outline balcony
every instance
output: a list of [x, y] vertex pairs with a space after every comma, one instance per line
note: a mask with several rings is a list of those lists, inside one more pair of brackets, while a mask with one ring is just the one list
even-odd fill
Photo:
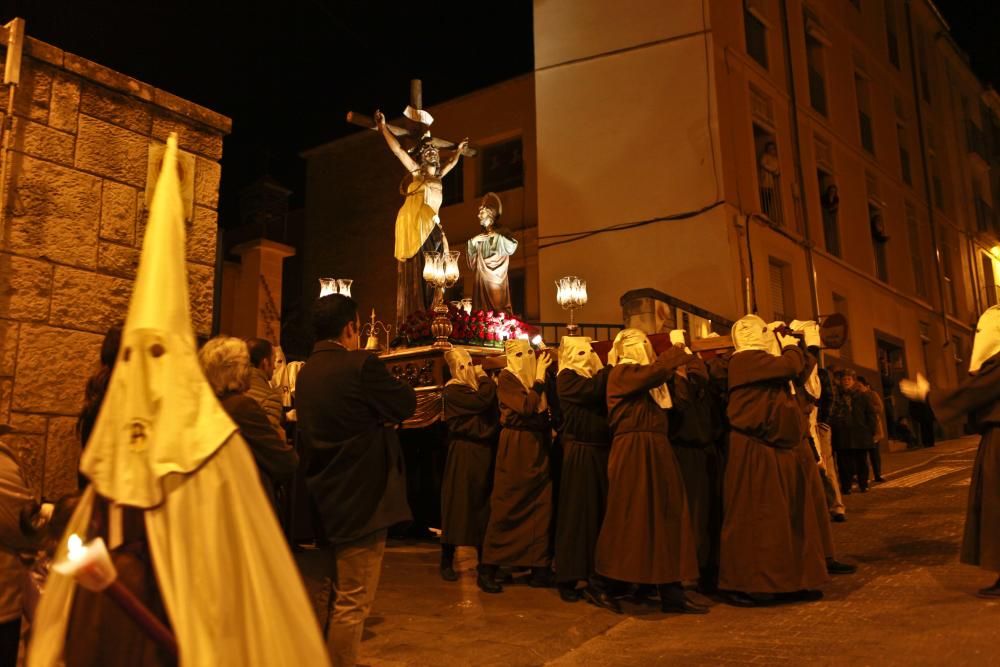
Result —
[[768, 218], [770, 222], [777, 226], [784, 226], [781, 196], [780, 175], [771, 172], [761, 167], [758, 171], [758, 176], [761, 210], [764, 216]]

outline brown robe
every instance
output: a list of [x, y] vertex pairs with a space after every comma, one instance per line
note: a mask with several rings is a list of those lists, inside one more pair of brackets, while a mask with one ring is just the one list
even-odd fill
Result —
[[803, 463], [801, 447], [805, 438], [808, 425], [800, 406], [789, 391], [789, 382], [798, 378], [805, 367], [804, 353], [799, 348], [785, 348], [779, 358], [764, 351], [745, 351], [733, 355], [728, 369], [730, 444], [724, 482], [723, 505], [725, 509], [721, 542], [720, 589], [751, 593], [777, 593], [813, 589], [827, 581], [824, 546], [817, 514], [810, 501], [812, 485]]
[[[64, 648], [65, 667], [131, 667], [138, 665], [155, 667], [176, 665], [177, 661], [147, 635], [133, 619], [104, 593], [95, 593], [78, 586], [74, 594]], [[122, 544], [111, 550], [112, 561], [118, 573], [118, 579], [169, 629], [170, 621], [165, 611], [156, 580], [148, 544], [142, 510], [125, 506], [122, 513]], [[100, 536], [108, 542], [109, 504], [106, 499], [98, 496], [86, 541]]]
[[695, 355], [685, 366], [686, 378], [678, 373], [669, 382], [674, 407], [669, 411], [669, 439], [683, 476], [692, 524], [697, 543], [698, 562], [702, 576], [713, 580], [717, 574], [719, 563], [719, 547], [722, 519], [722, 492], [723, 460], [718, 441], [723, 428], [709, 385], [709, 374], [705, 363]]
[[608, 461], [610, 450], [610, 434], [607, 421], [606, 388], [610, 368], [606, 367], [588, 379], [569, 369], [560, 370], [556, 380], [559, 403], [562, 413], [562, 434], [563, 456], [561, 468], [555, 550], [557, 580], [561, 582], [588, 580], [596, 571], [595, 555], [597, 542], [604, 516], [608, 492]]
[[957, 388], [946, 390], [933, 390], [928, 397], [930, 406], [938, 419], [943, 422], [968, 414], [971, 422], [981, 435], [981, 438], [973, 468], [967, 508], [967, 513], [960, 558], [963, 563], [975, 565], [994, 572], [1000, 572], [1000, 353], [987, 360], [976, 374], [968, 377]]
[[685, 363], [689, 357], [681, 349], [670, 347], [651, 365], [620, 364], [612, 368], [608, 380], [607, 395], [609, 422], [613, 437], [608, 469], [609, 484], [608, 503], [597, 546], [597, 572], [607, 577], [635, 583], [663, 584], [696, 579], [699, 574], [696, 549], [681, 472], [669, 441], [667, 413], [659, 407], [649, 394], [649, 390], [665, 382], [677, 367]]
[[492, 380], [480, 377], [476, 391], [464, 384], [449, 384], [443, 389], [444, 417], [448, 427], [449, 449], [442, 484], [441, 502], [442, 508], [442, 543], [460, 546], [482, 546], [490, 513], [491, 478], [499, 420], [496, 386]]
[[483, 562], [487, 564], [538, 567], [549, 567], [551, 563], [551, 535], [553, 511], [552, 481], [550, 475], [550, 427], [547, 413], [536, 411], [544, 393], [544, 385], [537, 382], [530, 391], [511, 372], [503, 371], [499, 374], [498, 391], [501, 430], [495, 465], [494, 485], [490, 500], [490, 517], [483, 546]]

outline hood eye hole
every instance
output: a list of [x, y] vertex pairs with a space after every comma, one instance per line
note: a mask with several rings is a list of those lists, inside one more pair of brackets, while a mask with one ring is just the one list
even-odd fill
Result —
[[523, 352], [517, 352], [515, 356], [519, 358], [523, 356]]
[[150, 353], [154, 358], [158, 358], [165, 354], [165, 349], [163, 345], [157, 343], [150, 346]]
[[130, 358], [131, 352], [131, 347], [126, 347], [124, 350], [123, 354], [122, 359], [124, 362], [128, 362]]

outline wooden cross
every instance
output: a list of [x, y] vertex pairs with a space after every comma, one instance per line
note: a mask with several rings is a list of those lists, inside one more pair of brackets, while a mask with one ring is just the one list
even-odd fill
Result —
[[[412, 124], [417, 128], [417, 133], [406, 128], [387, 123], [387, 127], [392, 134], [414, 145], [422, 134], [429, 131], [427, 126], [416, 123]], [[371, 116], [365, 115], [357, 112], [349, 111], [346, 117], [347, 122], [362, 127], [373, 130], [378, 129], [374, 120]], [[420, 79], [413, 79], [410, 83], [410, 106], [416, 109], [422, 109], [422, 84]], [[431, 136], [431, 144], [439, 149], [450, 150], [457, 150], [458, 143]], [[462, 155], [466, 157], [474, 157], [478, 151], [469, 145], [462, 151]]]

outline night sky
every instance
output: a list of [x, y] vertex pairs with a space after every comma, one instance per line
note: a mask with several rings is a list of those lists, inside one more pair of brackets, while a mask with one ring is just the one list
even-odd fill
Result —
[[[228, 227], [237, 222], [236, 200], [240, 188], [265, 172], [295, 191], [292, 205], [302, 205], [304, 165], [297, 152], [356, 130], [343, 120], [348, 109], [369, 113], [377, 107], [394, 116], [408, 103], [408, 80], [420, 77], [424, 83], [424, 105], [428, 106], [533, 69], [531, 0], [465, 0], [412, 2], [323, 0], [247, 1], [134, 0], [124, 1], [4, 0], [0, 19], [24, 16], [28, 34], [233, 117], [233, 133], [224, 142], [221, 223]], [[959, 44], [969, 52], [974, 69], [984, 81], [1000, 81], [1000, 50], [996, 45], [996, 30], [1000, 25], [1000, 0], [937, 0]]]

